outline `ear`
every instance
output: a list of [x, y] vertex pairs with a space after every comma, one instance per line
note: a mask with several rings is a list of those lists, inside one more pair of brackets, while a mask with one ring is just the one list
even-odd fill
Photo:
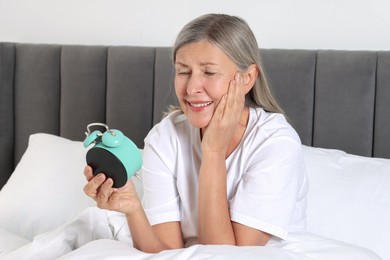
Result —
[[248, 69], [244, 72], [241, 74], [243, 75], [244, 87], [245, 94], [249, 92], [254, 85], [257, 79], [259, 72], [258, 68], [256, 64], [251, 64]]

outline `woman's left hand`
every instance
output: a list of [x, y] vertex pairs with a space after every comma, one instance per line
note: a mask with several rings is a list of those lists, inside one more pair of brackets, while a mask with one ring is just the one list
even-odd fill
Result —
[[202, 140], [202, 152], [213, 152], [226, 154], [226, 152], [240, 122], [245, 102], [245, 95], [242, 77], [239, 73], [235, 75], [234, 79], [230, 81], [228, 91], [220, 100], [208, 125], [204, 133]]
[[220, 100], [209, 123], [203, 135], [201, 147], [202, 149], [202, 160], [199, 172], [198, 197], [198, 228], [199, 242], [206, 244], [235, 244], [235, 236], [230, 217], [227, 200], [226, 164], [225, 159], [235, 148], [242, 136], [242, 132], [239, 128], [240, 120], [243, 119], [244, 104], [245, 100], [244, 86], [240, 75], [236, 74], [233, 80], [230, 81], [228, 91]]

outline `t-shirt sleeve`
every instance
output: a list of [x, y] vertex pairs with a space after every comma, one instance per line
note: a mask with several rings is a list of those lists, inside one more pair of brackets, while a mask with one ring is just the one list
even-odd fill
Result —
[[271, 234], [280, 238], [285, 239], [288, 233], [288, 229], [293, 213], [299, 192], [305, 173], [300, 142], [290, 137], [279, 137], [274, 140], [270, 140], [262, 144], [251, 156], [248, 161], [249, 166], [238, 186], [237, 191], [230, 204], [231, 220], [262, 231]]
[[176, 177], [174, 174], [174, 160], [175, 162], [174, 141], [168, 136], [164, 136], [170, 129], [160, 129], [157, 131], [152, 131], [145, 140], [145, 144], [143, 154], [142, 181], [143, 183], [143, 195], [142, 202], [147, 216], [151, 225], [174, 221], [180, 221], [180, 211], [179, 196], [176, 185]]

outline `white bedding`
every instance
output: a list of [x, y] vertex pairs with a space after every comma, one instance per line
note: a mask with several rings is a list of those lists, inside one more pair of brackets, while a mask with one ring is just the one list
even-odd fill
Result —
[[[144, 253], [132, 247], [131, 235], [127, 226], [126, 219], [122, 214], [103, 210], [90, 206], [73, 221], [54, 230], [36, 236], [33, 241], [25, 244], [17, 239], [13, 240], [15, 244], [10, 241], [7, 248], [2, 248], [0, 259], [35, 259], [40, 260], [49, 259], [152, 259], [268, 259], [298, 260], [313, 259], [375, 260], [380, 258], [369, 250], [307, 233], [292, 233], [286, 241], [272, 240], [266, 247], [240, 247], [221, 245], [196, 245], [183, 249], [163, 251], [157, 254], [150, 254]], [[11, 237], [15, 235], [7, 234]]]
[[[81, 142], [75, 142], [57, 136], [46, 134], [35, 134], [30, 137], [28, 148], [8, 182], [0, 192], [0, 259], [108, 259], [112, 258], [157, 259], [292, 259], [355, 259], [381, 259], [376, 254], [380, 255], [383, 259], [390, 259], [390, 251], [388, 245], [390, 238], [390, 160], [349, 155], [341, 151], [302, 146], [309, 179], [309, 186], [307, 220], [307, 230], [312, 233], [291, 233], [286, 241], [273, 240], [265, 247], [245, 247], [197, 245], [185, 249], [164, 251], [158, 254], [146, 254], [133, 248], [128, 226], [122, 214], [101, 210], [95, 207], [95, 202], [87, 197], [82, 190], [85, 183], [83, 172], [86, 151]], [[140, 180], [134, 179], [138, 195], [142, 198], [142, 186]]]

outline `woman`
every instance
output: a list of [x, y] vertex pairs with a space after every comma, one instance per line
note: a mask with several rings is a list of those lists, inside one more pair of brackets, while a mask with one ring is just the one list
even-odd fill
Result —
[[261, 67], [257, 42], [247, 23], [240, 18], [221, 14], [208, 14], [193, 20], [181, 30], [173, 47], [173, 60], [176, 72], [175, 81], [175, 91], [180, 104], [180, 109], [172, 112], [153, 128], [145, 139], [143, 173], [144, 195], [142, 205], [135, 191], [133, 183], [129, 181], [123, 188], [112, 189], [113, 181], [102, 174], [93, 177], [91, 168], [87, 166], [84, 171], [88, 182], [84, 189], [85, 193], [94, 199], [100, 208], [123, 212], [126, 216], [135, 247], [145, 252], [157, 252], [167, 249], [180, 248], [194, 244], [265, 245], [272, 238], [285, 239], [290, 230], [304, 230], [307, 184], [299, 138], [294, 130], [286, 121], [281, 110], [270, 93]]

